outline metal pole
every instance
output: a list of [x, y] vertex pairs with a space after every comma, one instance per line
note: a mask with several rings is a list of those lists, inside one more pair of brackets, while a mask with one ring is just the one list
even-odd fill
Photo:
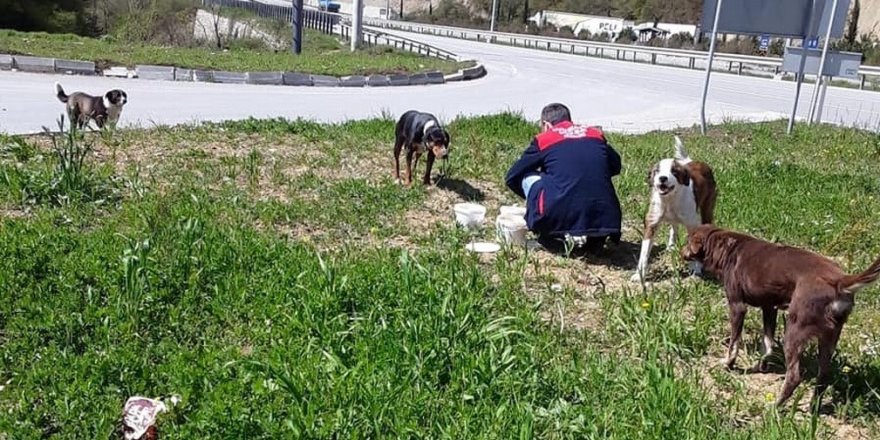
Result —
[[493, 0], [492, 7], [491, 19], [490, 24], [490, 31], [493, 32], [495, 31], [496, 16], [498, 0]]
[[385, 19], [387, 20], [391, 20], [391, 19], [390, 0], [386, 0], [386, 10]]
[[823, 78], [821, 92], [816, 110], [816, 123], [822, 123], [822, 116], [824, 105], [827, 88], [828, 82], [829, 81]]
[[292, 0], [292, 8], [291, 12], [292, 16], [291, 18], [293, 34], [293, 45], [292, 50], [294, 54], [300, 54], [302, 50], [303, 6], [303, 0]]
[[355, 51], [362, 41], [363, 31], [362, 33], [363, 4], [363, 0], [353, 0], [352, 5], [353, 5], [352, 12], [352, 20], [351, 51]]
[[816, 112], [816, 106], [818, 103], [818, 98], [820, 87], [824, 82], [824, 67], [831, 37], [831, 33], [835, 17], [838, 4], [838, 0], [833, 0], [832, 4], [832, 8], [830, 13], [823, 46], [822, 54], [820, 60], [816, 83], [813, 89], [813, 93], [811, 99], [811, 103], [809, 111], [809, 119], [808, 124], [812, 125]]
[[715, 14], [711, 36], [710, 46], [707, 61], [706, 73], [702, 95], [702, 100], [700, 113], [701, 123], [701, 133], [705, 135], [707, 130], [706, 116], [705, 113], [708, 90], [712, 66], [715, 50], [718, 25], [722, 2], [724, 0], [717, 0]]
[[[796, 82], [796, 91], [787, 130], [787, 134], [791, 134], [794, 125], [804, 74], [804, 69], [807, 56], [807, 41], [812, 38], [812, 35], [805, 35], [802, 41], [802, 52]], [[807, 23], [807, 34], [811, 33], [815, 6], [815, 0], [811, 0]]]

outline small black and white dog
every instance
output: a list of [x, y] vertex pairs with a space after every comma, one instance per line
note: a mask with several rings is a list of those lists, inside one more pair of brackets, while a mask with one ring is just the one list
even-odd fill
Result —
[[[405, 183], [409, 186], [412, 182], [412, 174], [413, 168], [417, 167], [420, 156], [427, 151], [427, 164], [423, 180], [423, 184], [427, 185], [431, 183], [431, 172], [433, 164], [436, 158], [444, 159], [448, 156], [450, 139], [448, 132], [442, 127], [434, 115], [413, 110], [409, 110], [402, 115], [396, 125], [394, 153], [395, 166], [394, 175], [396, 179], [400, 180], [400, 162], [399, 157], [403, 148], [406, 147], [406, 176]], [[415, 163], [412, 162], [415, 155]]]
[[68, 115], [72, 124], [75, 123], [80, 130], [87, 125], [93, 119], [99, 128], [103, 128], [107, 122], [114, 126], [119, 118], [123, 107], [127, 102], [127, 95], [125, 91], [118, 89], [111, 90], [101, 97], [92, 96], [82, 92], [77, 92], [67, 95], [59, 82], [55, 82], [55, 89], [57, 98], [66, 105]]

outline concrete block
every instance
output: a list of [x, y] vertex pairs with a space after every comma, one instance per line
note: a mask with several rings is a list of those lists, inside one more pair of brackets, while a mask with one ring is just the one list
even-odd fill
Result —
[[109, 77], [132, 78], [137, 74], [125, 67], [112, 67], [103, 71], [103, 75]]
[[243, 84], [247, 83], [248, 74], [244, 72], [213, 71], [213, 76], [214, 82], [232, 84]]
[[193, 81], [200, 82], [214, 82], [214, 71], [197, 70], [193, 70]]
[[55, 59], [51, 58], [34, 57], [17, 55], [13, 57], [14, 61], [14, 65], [18, 70], [26, 72], [51, 73], [55, 73]]
[[410, 76], [405, 74], [394, 74], [389, 76], [389, 81], [391, 86], [406, 86], [410, 85]]
[[443, 84], [445, 81], [443, 73], [438, 71], [435, 71], [426, 73], [427, 83], [430, 84]]
[[292, 86], [311, 86], [314, 84], [311, 75], [301, 73], [293, 72], [285, 72], [282, 76], [282, 84]]
[[55, 69], [56, 73], [86, 75], [96, 75], [96, 70], [95, 63], [90, 61], [78, 61], [57, 59], [55, 63]]
[[340, 85], [340, 79], [336, 77], [331, 76], [319, 75], [312, 75], [313, 86], [326, 87], [336, 87]]
[[0, 70], [11, 70], [13, 67], [13, 57], [10, 55], [0, 54]]
[[249, 72], [247, 75], [247, 84], [268, 85], [283, 85], [283, 76], [282, 72]]
[[373, 87], [379, 87], [390, 86], [390, 78], [386, 75], [372, 75], [367, 78], [366, 85]]
[[464, 77], [462, 72], [460, 70], [459, 72], [447, 75], [444, 76], [444, 82], [452, 82], [463, 81]]
[[194, 70], [190, 69], [176, 68], [174, 80], [179, 81], [189, 82], [193, 81], [193, 71]]
[[340, 87], [364, 87], [366, 84], [366, 77], [358, 75], [351, 76], [340, 78]]
[[470, 80], [479, 78], [486, 75], [486, 71], [484, 65], [478, 65], [473, 67], [462, 69], [462, 73], [465, 80]]
[[150, 80], [158, 80], [173, 81], [175, 78], [175, 72], [176, 68], [172, 66], [137, 65], [136, 64], [135, 70], [138, 78]]
[[424, 85], [428, 84], [428, 80], [426, 74], [422, 73], [418, 73], [420, 74], [413, 74], [409, 76], [409, 81], [411, 85]]

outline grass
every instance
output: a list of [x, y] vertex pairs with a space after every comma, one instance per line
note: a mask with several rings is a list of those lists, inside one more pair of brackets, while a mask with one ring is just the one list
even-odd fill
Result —
[[308, 29], [304, 31], [303, 53], [297, 57], [287, 51], [273, 52], [245, 46], [237, 47], [224, 51], [203, 47], [166, 47], [147, 44], [133, 44], [115, 41], [110, 37], [98, 39], [66, 34], [29, 33], [0, 29], [0, 53], [53, 57], [96, 62], [99, 68], [121, 66], [133, 67], [138, 64], [169, 65], [186, 68], [233, 71], [290, 71], [338, 76], [421, 72], [436, 70], [451, 74], [461, 67], [461, 63], [451, 62], [377, 46], [352, 53], [334, 37]]
[[[391, 120], [379, 119], [328, 126], [307, 121], [257, 120], [125, 131], [87, 138], [94, 145], [86, 162], [87, 185], [108, 188], [109, 196], [69, 199], [27, 197], [34, 182], [55, 181], [65, 174], [46, 137], [0, 139], [0, 290], [6, 295], [0, 305], [0, 432], [16, 438], [107, 438], [117, 429], [122, 405], [127, 397], [180, 395], [183, 401], [160, 419], [160, 434], [176, 438], [519, 438], [724, 439], [872, 438], [878, 434], [880, 365], [874, 352], [880, 332], [878, 288], [862, 292], [835, 359], [834, 387], [821, 416], [806, 411], [778, 412], [766, 406], [767, 394], [778, 392], [780, 375], [739, 375], [715, 366], [724, 350], [726, 311], [720, 286], [678, 276], [684, 265], [668, 254], [653, 259], [655, 285], [644, 293], [627, 282], [638, 250], [627, 244], [606, 260], [574, 260], [508, 249], [492, 257], [478, 257], [461, 250], [471, 235], [452, 226], [450, 204], [463, 199], [482, 200], [494, 215], [499, 204], [516, 201], [499, 180], [537, 128], [532, 122], [507, 114], [449, 121], [453, 145], [449, 174], [433, 189], [403, 187], [390, 180]], [[849, 129], [799, 126], [793, 137], [784, 136], [784, 123], [730, 124], [714, 127], [708, 136], [683, 134], [692, 156], [712, 162], [721, 187], [717, 221], [725, 226], [833, 255], [852, 271], [863, 267], [880, 252], [878, 182], [880, 143], [874, 134]], [[650, 164], [673, 150], [670, 133], [609, 137], [624, 159], [624, 173], [615, 180], [625, 212], [625, 242], [639, 243], [638, 225], [648, 200], [643, 178]], [[750, 313], [741, 365], [753, 362], [758, 354], [760, 319]], [[475, 234], [490, 239], [489, 229]]]

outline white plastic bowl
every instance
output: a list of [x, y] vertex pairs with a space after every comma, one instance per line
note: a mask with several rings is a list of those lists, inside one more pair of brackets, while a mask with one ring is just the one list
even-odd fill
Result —
[[500, 214], [496, 220], [496, 228], [497, 234], [500, 240], [508, 244], [524, 246], [526, 244], [527, 224], [525, 220], [522, 216], [514, 214]]
[[473, 243], [469, 243], [466, 247], [467, 250], [478, 253], [492, 253], [496, 252], [500, 250], [500, 246], [498, 244], [489, 242], [475, 242]]
[[474, 203], [457, 203], [453, 208], [457, 222], [461, 225], [469, 228], [478, 226], [483, 222], [486, 213], [486, 209], [484, 206]]
[[526, 213], [526, 208], [517, 206], [500, 206], [500, 215], [510, 215], [522, 217], [525, 217]]

